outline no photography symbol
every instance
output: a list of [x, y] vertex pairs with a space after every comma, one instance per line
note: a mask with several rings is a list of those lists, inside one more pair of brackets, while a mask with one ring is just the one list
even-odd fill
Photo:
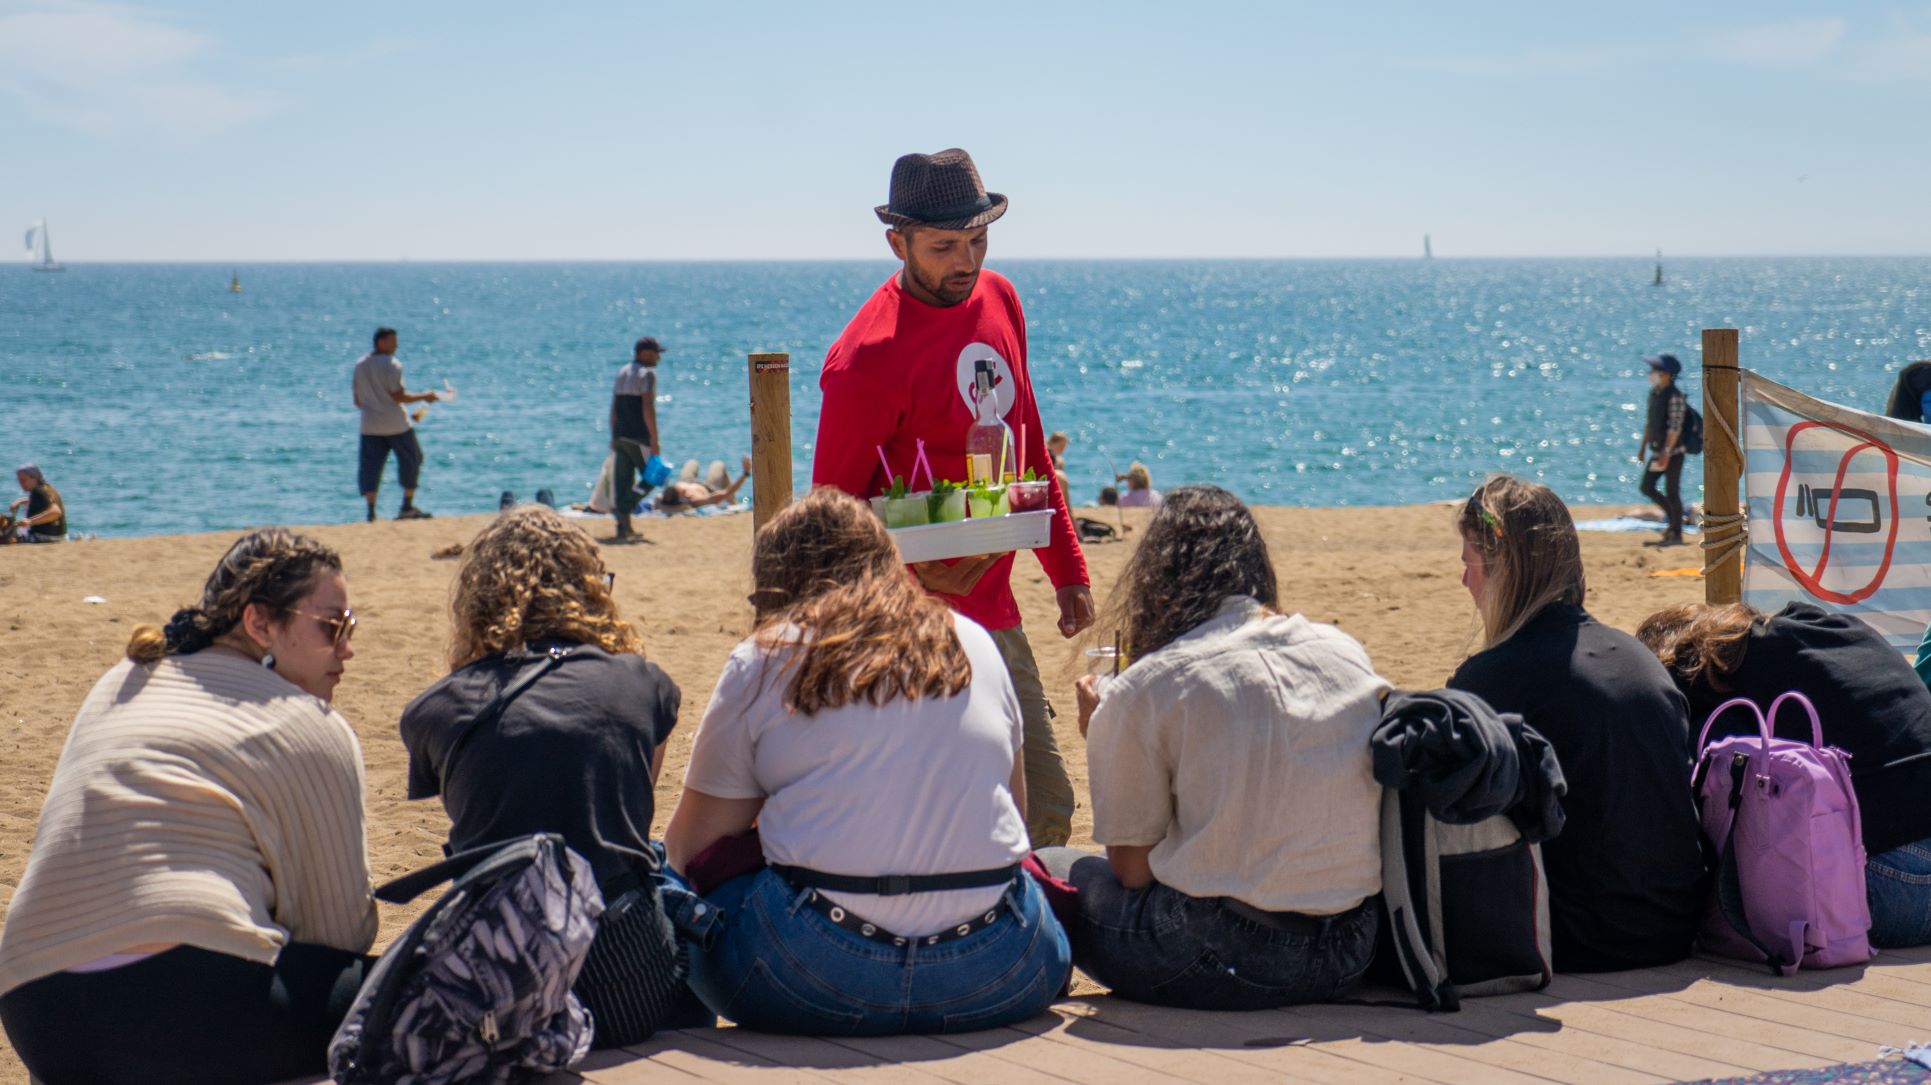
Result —
[[[1891, 447], [1867, 433], [1827, 422], [1805, 421], [1791, 426], [1786, 436], [1784, 465], [1776, 488], [1773, 527], [1779, 553], [1788, 571], [1812, 596], [1841, 605], [1857, 604], [1869, 598], [1881, 587], [1891, 564], [1898, 533], [1897, 501], [1899, 457]], [[1824, 587], [1821, 582], [1829, 566], [1834, 536], [1839, 531], [1874, 534], [1874, 526], [1861, 522], [1845, 524], [1838, 521], [1839, 505], [1846, 497], [1844, 483], [1854, 458], [1868, 450], [1884, 456], [1889, 496], [1890, 522], [1880, 565], [1867, 584], [1844, 593]], [[1791, 554], [1785, 532], [1786, 501], [1792, 476], [1794, 446], [1799, 435], [1812, 428], [1832, 430], [1859, 441], [1841, 456], [1832, 485], [1826, 490], [1820, 487], [1800, 487], [1799, 504], [1806, 506], [1794, 515], [1804, 519], [1809, 510], [1823, 531], [1823, 546], [1815, 567], [1806, 569]], [[1872, 517], [1881, 519], [1885, 514], [1882, 508], [1873, 508]]]

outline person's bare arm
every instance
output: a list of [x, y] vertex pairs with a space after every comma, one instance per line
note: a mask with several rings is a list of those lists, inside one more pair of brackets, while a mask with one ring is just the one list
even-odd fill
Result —
[[668, 859], [673, 869], [684, 871], [689, 861], [723, 838], [744, 832], [753, 825], [764, 803], [764, 798], [744, 799], [721, 798], [686, 788], [665, 832], [664, 840]]
[[1126, 889], [1140, 889], [1151, 885], [1154, 880], [1150, 867], [1149, 857], [1153, 846], [1131, 846], [1109, 845], [1106, 849], [1107, 859], [1115, 875]]
[[913, 565], [912, 569], [926, 590], [940, 595], [964, 596], [970, 594], [982, 577], [1006, 554], [988, 554], [962, 560], [956, 564], [949, 565], [942, 561], [925, 562]]
[[56, 502], [51, 504], [39, 514], [27, 517], [19, 521], [17, 526], [32, 527], [55, 522], [59, 520], [64, 513], [61, 504]]
[[399, 388], [390, 394], [396, 403], [405, 405], [420, 402], [436, 403], [440, 398], [439, 393], [434, 391], [418, 393], [411, 393]]

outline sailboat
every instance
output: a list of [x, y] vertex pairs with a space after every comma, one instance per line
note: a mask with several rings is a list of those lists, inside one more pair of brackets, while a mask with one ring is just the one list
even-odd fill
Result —
[[230, 292], [236, 294], [242, 293], [242, 288], [238, 276], [238, 272], [231, 272], [231, 282], [229, 288]]
[[1423, 259], [1428, 260], [1433, 260], [1432, 245], [1431, 235], [1424, 233], [1424, 250]]
[[1660, 286], [1664, 285], [1663, 268], [1661, 258], [1661, 252], [1659, 248], [1656, 253], [1656, 262], [1654, 276], [1651, 286]]
[[25, 240], [26, 250], [36, 258], [31, 267], [37, 271], [62, 271], [65, 267], [53, 259], [46, 221], [44, 217], [26, 231]]

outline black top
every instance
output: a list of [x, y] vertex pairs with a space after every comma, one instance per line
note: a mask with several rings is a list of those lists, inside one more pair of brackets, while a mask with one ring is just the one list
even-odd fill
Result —
[[408, 798], [441, 796], [451, 821], [449, 847], [455, 852], [539, 832], [555, 832], [590, 862], [601, 884], [626, 871], [656, 867], [649, 835], [654, 812], [651, 759], [675, 726], [682, 694], [659, 667], [633, 654], [614, 655], [588, 645], [575, 647], [559, 664], [513, 699], [494, 725], [469, 736], [450, 767], [443, 762], [453, 731], [485, 709], [520, 667], [537, 665], [535, 655], [489, 655], [450, 674], [419, 695], [404, 711], [399, 730], [410, 755]]
[[633, 361], [622, 368], [615, 383], [611, 407], [611, 434], [613, 438], [635, 440], [647, 446], [652, 442], [652, 432], [646, 420], [644, 408], [647, 396], [654, 399], [656, 388], [655, 370]]
[[1669, 407], [1671, 398], [1684, 398], [1684, 392], [1673, 382], [1661, 388], [1652, 388], [1648, 397], [1645, 436], [1646, 446], [1660, 451], [1666, 445], [1669, 428]]
[[1659, 965], [1687, 958], [1700, 916], [1705, 874], [1699, 824], [1690, 789], [1690, 756], [1685, 701], [1656, 657], [1631, 636], [1597, 622], [1578, 606], [1552, 603], [1507, 641], [1467, 659], [1447, 684], [1477, 694], [1499, 711], [1516, 713], [1553, 745], [1569, 790], [1562, 802], [1567, 820], [1560, 834], [1542, 845], [1549, 885], [1555, 969], [1562, 971], [1603, 971]]
[[[1776, 696], [1793, 689], [1803, 692], [1818, 709], [1825, 741], [1849, 754], [1853, 788], [1858, 799], [1866, 851], [1872, 855], [1931, 837], [1931, 692], [1903, 656], [1876, 631], [1858, 619], [1802, 602], [1788, 605], [1750, 634], [1739, 672], [1728, 677], [1729, 692], [1688, 689], [1692, 722], [1699, 732], [1713, 710], [1732, 697], [1748, 697], [1766, 711]], [[1775, 729], [1779, 737], [1809, 740], [1809, 721], [1799, 707], [1785, 706]], [[1712, 736], [1751, 732], [1756, 722], [1746, 710], [1737, 709], [1721, 718]]]
[[34, 534], [44, 536], [60, 536], [66, 534], [67, 528], [64, 505], [57, 491], [48, 483], [43, 480], [29, 494], [26, 514], [28, 518], [39, 515], [55, 505], [60, 505], [62, 509], [61, 515], [54, 522], [35, 525], [29, 529]]

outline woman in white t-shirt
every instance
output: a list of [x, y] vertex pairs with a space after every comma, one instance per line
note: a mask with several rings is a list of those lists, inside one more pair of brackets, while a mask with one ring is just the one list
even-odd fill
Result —
[[785, 510], [758, 533], [753, 554], [760, 627], [728, 660], [695, 739], [684, 793], [665, 836], [669, 859], [678, 872], [713, 844], [757, 826], [767, 867], [714, 888], [708, 898], [725, 917], [715, 943], [693, 952], [692, 986], [711, 1009], [743, 1026], [808, 1035], [970, 1031], [1010, 1024], [1044, 1012], [1070, 975], [1069, 943], [1036, 886], [1018, 867], [1026, 855], [1022, 716], [1010, 679], [989, 634], [916, 589], [884, 529], [863, 504], [843, 493], [823, 488]]
[[1389, 684], [1375, 673], [1362, 646], [1338, 629], [1279, 612], [1275, 572], [1257, 524], [1239, 499], [1215, 486], [1190, 486], [1171, 492], [1130, 560], [1101, 627], [1117, 628], [1137, 659], [1102, 690], [1091, 676], [1079, 683], [1080, 730], [1087, 740], [1095, 840], [1106, 847], [1105, 858], [1066, 848], [1045, 849], [1040, 860], [1079, 889], [1080, 920], [1070, 930], [1078, 966], [1122, 996], [1146, 1002], [1209, 1009], [1255, 1009], [1330, 999], [1355, 985], [1370, 964], [1376, 929], [1375, 895], [1380, 891], [1379, 788], [1371, 774], [1369, 743]]

